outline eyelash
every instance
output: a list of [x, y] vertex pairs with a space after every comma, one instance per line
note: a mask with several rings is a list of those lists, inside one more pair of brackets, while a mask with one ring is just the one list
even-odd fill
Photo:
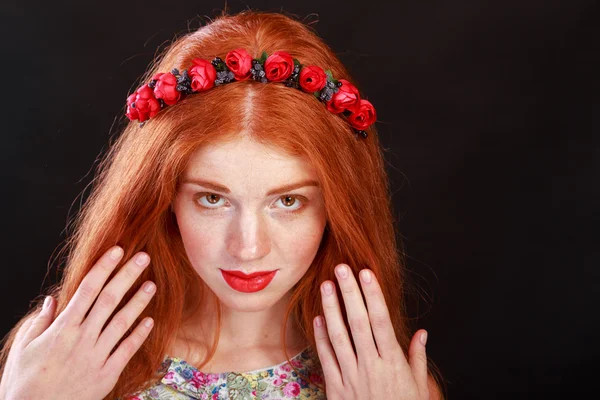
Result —
[[[276, 201], [280, 201], [287, 197], [291, 197], [296, 201], [300, 200], [301, 206], [296, 209], [287, 211], [284, 211], [291, 214], [297, 213], [303, 209], [308, 201], [305, 196], [291, 194], [287, 194], [279, 197]], [[219, 200], [224, 198], [224, 197], [216, 193], [207, 192], [203, 192], [196, 195], [197, 200], [205, 198], [209, 195], [214, 195], [219, 196]], [[208, 207], [201, 204], [197, 201], [200, 206], [201, 207], [207, 210], [216, 210], [220, 207]], [[282, 209], [290, 208], [285, 206]]]

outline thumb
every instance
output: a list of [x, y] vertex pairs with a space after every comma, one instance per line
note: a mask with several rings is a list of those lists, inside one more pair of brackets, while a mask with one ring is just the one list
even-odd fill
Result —
[[32, 341], [40, 335], [50, 326], [53, 321], [55, 303], [52, 296], [47, 296], [45, 300], [41, 311], [32, 321], [22, 340], [22, 347], [26, 346]]

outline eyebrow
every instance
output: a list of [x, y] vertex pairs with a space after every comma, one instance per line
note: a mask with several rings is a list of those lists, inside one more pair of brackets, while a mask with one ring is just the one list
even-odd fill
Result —
[[[270, 196], [276, 194], [282, 194], [289, 191], [303, 187], [309, 186], [320, 187], [320, 184], [316, 181], [310, 179], [282, 186], [278, 188], [273, 189], [266, 194], [266, 196]], [[231, 193], [230, 189], [226, 187], [210, 181], [194, 179], [184, 179], [181, 183], [189, 183], [199, 185], [215, 191], [227, 194]]]

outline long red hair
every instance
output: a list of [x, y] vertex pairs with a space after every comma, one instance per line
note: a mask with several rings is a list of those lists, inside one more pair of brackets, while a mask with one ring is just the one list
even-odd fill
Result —
[[[327, 216], [327, 223], [321, 245], [310, 268], [293, 290], [285, 318], [295, 318], [312, 347], [316, 348], [312, 325], [313, 318], [322, 313], [319, 285], [325, 280], [335, 280], [333, 267], [346, 262], [356, 274], [363, 268], [370, 268], [380, 280], [398, 341], [407, 356], [412, 333], [408, 323], [404, 298], [405, 286], [404, 253], [397, 241], [388, 180], [381, 148], [374, 125], [367, 129], [368, 139], [357, 139], [345, 118], [331, 112], [311, 94], [277, 84], [264, 84], [249, 80], [224, 85], [193, 95], [161, 111], [141, 128], [137, 122], [129, 122], [99, 164], [92, 192], [73, 223], [72, 232], [58, 255], [67, 255], [62, 281], [47, 291], [57, 300], [56, 316], [63, 311], [85, 276], [103, 253], [117, 243], [126, 251], [122, 264], [139, 251], [149, 252], [152, 261], [112, 315], [125, 305], [144, 281], [151, 280], [157, 284], [156, 294], [130, 331], [146, 316], [152, 316], [156, 322], [149, 336], [122, 373], [115, 388], [106, 398], [111, 399], [135, 393], [156, 381], [156, 373], [171, 342], [200, 303], [202, 282], [187, 258], [170, 205], [177, 191], [180, 177], [192, 152], [204, 144], [229, 139], [243, 131], [259, 142], [277, 146], [291, 154], [306, 157], [316, 169], [322, 188]], [[193, 58], [224, 58], [230, 50], [243, 47], [256, 59], [265, 52], [285, 51], [305, 65], [317, 65], [330, 70], [335, 78], [354, 81], [333, 52], [307, 25], [283, 14], [247, 11], [234, 15], [224, 14], [197, 30], [176, 39], [152, 64], [141, 79], [144, 84], [156, 73], [188, 68]], [[1, 375], [16, 332], [27, 318], [41, 309], [38, 303], [7, 335], [0, 355]], [[430, 359], [429, 368], [439, 389], [442, 375]], [[216, 340], [212, 349], [198, 368], [208, 362], [216, 349]]]

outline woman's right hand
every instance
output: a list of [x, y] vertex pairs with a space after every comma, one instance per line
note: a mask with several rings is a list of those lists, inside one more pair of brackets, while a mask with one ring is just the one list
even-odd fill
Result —
[[141, 251], [131, 258], [104, 288], [104, 284], [123, 256], [123, 250], [117, 245], [105, 253], [85, 277], [62, 313], [54, 320], [56, 302], [50, 297], [50, 303], [36, 316], [27, 320], [19, 330], [11, 347], [0, 386], [0, 399], [5, 400], [76, 400], [101, 400], [114, 388], [121, 373], [134, 354], [141, 346], [152, 328], [153, 318], [143, 320], [111, 355], [111, 351], [151, 300], [156, 288], [153, 282], [147, 281], [124, 307], [114, 316], [104, 330], [101, 330], [125, 294], [149, 263], [149, 256]]

